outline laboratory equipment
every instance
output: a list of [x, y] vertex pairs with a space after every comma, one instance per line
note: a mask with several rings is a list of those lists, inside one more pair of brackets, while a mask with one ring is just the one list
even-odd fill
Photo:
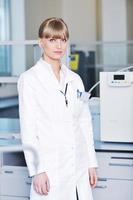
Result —
[[119, 149], [119, 150], [115, 150], [115, 148], [104, 147], [104, 149], [96, 148], [96, 153], [99, 165], [97, 173], [98, 173], [98, 180], [97, 185], [93, 190], [93, 196], [94, 200], [114, 200], [118, 199], [123, 200], [127, 199], [128, 200], [132, 200], [133, 198], [133, 189], [132, 191], [133, 185], [133, 149], [131, 150], [124, 150], [124, 146], [123, 148], [119, 147], [119, 148], [117, 143], [117, 149]]
[[101, 72], [100, 75], [100, 112], [101, 120], [100, 118], [101, 134], [101, 139], [102, 141], [111, 142], [125, 142], [132, 143], [133, 141], [133, 72]]
[[[85, 88], [86, 92], [87, 91], [94, 85], [96, 79], [95, 74], [95, 52], [93, 51], [87, 51], [87, 52], [80, 50], [73, 50], [72, 48], [70, 56], [70, 66], [73, 71], [79, 74], [83, 81]], [[94, 89], [91, 95], [94, 96], [95, 96], [96, 92]]]
[[93, 129], [93, 134], [94, 140], [100, 140], [100, 98], [98, 97], [92, 97], [89, 101], [89, 106], [91, 114]]
[[1, 138], [1, 134], [14, 133], [19, 133], [20, 131], [19, 119], [18, 104], [18, 98], [17, 85], [17, 81], [18, 77], [0, 77], [0, 136]]
[[[8, 200], [6, 199], [13, 200], [26, 200], [30, 199], [30, 192], [31, 182], [31, 178], [29, 175], [28, 171], [24, 157], [23, 150], [32, 151], [35, 159], [34, 158], [34, 163], [37, 168], [38, 164], [38, 155], [34, 148], [32, 146], [28, 145], [22, 145], [18, 144], [20, 145], [16, 145], [4, 146], [0, 147], [0, 172], [1, 170], [0, 177], [0, 181], [1, 179], [0, 186], [0, 199], [3, 200]], [[14, 184], [12, 184], [13, 182], [14, 180]]]

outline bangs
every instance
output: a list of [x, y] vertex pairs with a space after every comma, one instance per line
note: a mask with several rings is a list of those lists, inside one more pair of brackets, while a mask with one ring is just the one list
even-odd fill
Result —
[[49, 22], [45, 24], [45, 27], [43, 23], [42, 26], [40, 30], [42, 31], [39, 31], [43, 33], [39, 35], [46, 38], [64, 39], [68, 40], [67, 39], [69, 38], [69, 34], [68, 29], [66, 25], [63, 21], [59, 20], [55, 19], [57, 20], [53, 19], [55, 20], [50, 20]]
[[47, 38], [61, 39], [66, 39], [67, 41], [68, 37], [68, 36], [66, 32], [63, 31], [65, 30], [59, 30], [61, 31], [55, 30], [53, 30], [49, 28], [50, 29], [45, 30], [43, 34], [44, 37]]

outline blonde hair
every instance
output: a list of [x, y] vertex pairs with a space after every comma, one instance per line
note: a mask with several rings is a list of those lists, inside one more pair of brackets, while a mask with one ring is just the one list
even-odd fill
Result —
[[66, 24], [63, 20], [64, 19], [59, 18], [51, 17], [53, 18], [49, 18], [42, 22], [39, 28], [39, 30], [38, 34], [39, 38], [44, 38], [42, 37], [48, 38], [62, 39], [61, 38], [68, 40], [66, 39], [69, 39], [69, 33], [68, 28]]

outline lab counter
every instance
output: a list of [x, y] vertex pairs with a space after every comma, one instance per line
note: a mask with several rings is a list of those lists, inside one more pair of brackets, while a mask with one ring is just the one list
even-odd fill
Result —
[[1, 134], [0, 145], [0, 193], [0, 200], [29, 200], [30, 193], [31, 179], [29, 176], [24, 156], [22, 149], [21, 140], [14, 135], [16, 134], [11, 135], [7, 134], [4, 138]]
[[[132, 192], [133, 184], [133, 144], [112, 143], [108, 143], [97, 141], [95, 141], [95, 146], [98, 162], [98, 170], [97, 168], [98, 176], [98, 182], [96, 187], [93, 191], [94, 200], [113, 200], [117, 199], [126, 200], [124, 199], [133, 200], [133, 190]], [[1, 170], [0, 179], [2, 184], [0, 184], [0, 199], [3, 200], [7, 199], [12, 200], [27, 200], [29, 199], [31, 180], [28, 173], [27, 167], [25, 161], [23, 151], [19, 152], [5, 152], [1, 157], [0, 153], [1, 166]], [[21, 147], [21, 142], [20, 138], [16, 138], [15, 135], [10, 136], [5, 139], [0, 138], [0, 147], [7, 146], [9, 145], [13, 147], [17, 145]], [[15, 184], [12, 184], [12, 180], [15, 180]]]
[[94, 200], [113, 200], [117, 199], [124, 200], [126, 199], [131, 200], [133, 199], [133, 189], [132, 191], [133, 185], [133, 144], [105, 142], [95, 141], [95, 147], [98, 163], [98, 167], [97, 171], [98, 175], [98, 180], [96, 188], [93, 191]]
[[95, 149], [97, 153], [97, 151], [100, 152], [128, 152], [130, 153], [131, 152], [132, 154], [133, 150], [133, 143], [120, 143], [106, 142], [102, 142], [98, 140], [95, 140]]
[[[121, 143], [115, 142], [117, 143], [111, 142], [104, 142], [97, 140], [94, 141], [95, 149], [97, 151], [104, 151], [102, 152], [106, 151], [107, 152], [112, 151], [110, 152], [114, 151], [117, 152], [115, 151], [124, 152], [133, 152], [133, 143]], [[20, 135], [21, 134], [13, 132], [15, 133], [0, 133], [0, 146], [13, 145], [18, 145], [20, 144], [21, 146], [21, 140]]]
[[3, 146], [7, 146], [10, 145], [8, 146], [13, 145], [21, 145], [21, 143], [20, 134], [18, 133], [13, 132], [15, 133], [0, 133], [0, 147]]

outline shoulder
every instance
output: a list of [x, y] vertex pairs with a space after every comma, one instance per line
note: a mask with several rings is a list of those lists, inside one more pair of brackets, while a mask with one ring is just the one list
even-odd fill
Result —
[[69, 77], [69, 79], [71, 79], [75, 81], [82, 82], [82, 80], [80, 76], [75, 72], [70, 69], [70, 68], [63, 64], [63, 67], [67, 73], [67, 74]]
[[17, 82], [17, 86], [20, 87], [23, 85], [27, 85], [27, 88], [29, 86], [33, 86], [33, 83], [37, 82], [36, 81], [35, 74], [36, 76], [36, 69], [38, 64], [36, 62], [36, 64], [27, 70], [20, 74], [20, 75]]
[[81, 90], [84, 90], [84, 87], [83, 82], [79, 74], [78, 74], [70, 69], [68, 69], [69, 74], [72, 78], [72, 83], [75, 85], [77, 85], [75, 86]]
[[79, 75], [75, 72], [68, 68], [69, 74], [76, 80], [80, 80], [81, 79]]
[[39, 64], [38, 63], [38, 62], [30, 68], [25, 71], [21, 73], [18, 79], [18, 83], [19, 82], [23, 80], [28, 81], [33, 81], [35, 78], [36, 72]]

